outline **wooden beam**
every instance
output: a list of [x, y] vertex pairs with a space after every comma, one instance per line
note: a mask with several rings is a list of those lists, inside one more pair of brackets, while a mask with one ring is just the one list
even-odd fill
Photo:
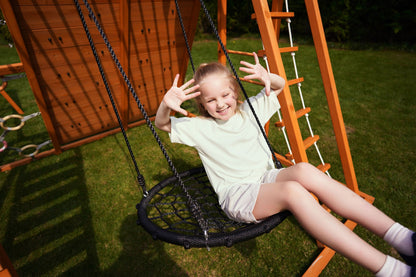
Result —
[[[226, 49], [227, 42], [226, 25], [227, 5], [227, 0], [218, 0], [218, 4], [217, 2], [218, 7], [217, 16], [218, 26], [218, 30], [219, 36], [224, 45], [225, 49]], [[218, 44], [218, 62], [219, 62], [224, 65], [226, 64], [226, 57], [222, 50], [222, 49], [219, 43]]]
[[358, 191], [358, 185], [353, 164], [346, 132], [337, 91], [331, 63], [321, 17], [317, 0], [305, 0], [306, 7], [314, 42], [326, 96], [337, 143], [341, 161], [343, 168], [346, 185], [351, 189], [356, 192]]
[[52, 142], [57, 153], [61, 153], [60, 141], [55, 131], [54, 125], [51, 116], [48, 111], [46, 103], [41, 90], [40, 85], [37, 79], [35, 71], [30, 59], [29, 53], [27, 49], [13, 9], [10, 0], [4, 0], [0, 2], [0, 7], [7, 22], [13, 40], [22, 63], [33, 92], [40, 111], [45, 125]]
[[[254, 0], [252, 1], [263, 43], [268, 59], [270, 70], [272, 73], [276, 73], [286, 80], [287, 80], [278, 44], [276, 39], [276, 35], [271, 17], [267, 16], [269, 9], [267, 0]], [[286, 124], [288, 137], [294, 156], [295, 162], [307, 162], [308, 160], [297, 118], [288, 83], [286, 82], [284, 89], [278, 96], [281, 107], [281, 112]]]
[[20, 62], [21, 63], [16, 63], [10, 64], [0, 65], [0, 76], [8, 75], [13, 74], [24, 72], [23, 64]]

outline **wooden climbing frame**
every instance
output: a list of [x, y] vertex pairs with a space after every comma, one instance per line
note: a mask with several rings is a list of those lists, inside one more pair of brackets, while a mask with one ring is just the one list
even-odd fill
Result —
[[[75, 6], [73, 0], [44, 0], [40, 1], [20, 0], [0, 0], [0, 7], [5, 17], [20, 58], [53, 145], [53, 150], [39, 153], [37, 157], [60, 153], [65, 150], [103, 138], [120, 130], [111, 107], [94, 58]], [[173, 0], [93, 0], [91, 5], [99, 20], [125, 71], [149, 114], [154, 115], [164, 94], [170, 87], [177, 72], [184, 78], [188, 63], [186, 47]], [[317, 54], [320, 69], [347, 186], [371, 203], [375, 199], [359, 191], [346, 134], [317, 0], [305, 0], [306, 7]], [[258, 51], [260, 56], [267, 55], [270, 70], [287, 79], [281, 55], [286, 52], [297, 51], [297, 47], [280, 48], [278, 43], [281, 18], [293, 17], [294, 13], [283, 12], [283, 0], [273, 0], [270, 8], [267, 0], [252, 0], [255, 13], [253, 17], [257, 21], [265, 50]], [[118, 72], [93, 22], [86, 18], [89, 29], [102, 62], [125, 127], [129, 128], [140, 124], [143, 119]], [[284, 90], [279, 96], [283, 120], [279, 124], [285, 125], [292, 152], [291, 156], [280, 157], [283, 164], [290, 165], [292, 159], [296, 162], [308, 162], [306, 149], [310, 142], [302, 137], [297, 118], [305, 114], [294, 110], [289, 86], [303, 80], [298, 80], [287, 80]], [[181, 0], [180, 4], [185, 28], [191, 45], [197, 25], [200, 3], [196, 0]], [[322, 252], [306, 272], [304, 276], [318, 276], [336, 252], [318, 243], [322, 247]], [[218, 0], [218, 29], [222, 41], [226, 43], [227, 0]], [[0, 167], [2, 172], [32, 160], [24, 159], [15, 163]], [[352, 229], [357, 225], [349, 220], [344, 224]], [[219, 61], [225, 63], [225, 57], [219, 52]], [[87, 15], [86, 7], [82, 6], [83, 13]]]
[[[53, 150], [38, 154], [37, 158], [52, 154], [58, 154], [65, 150], [97, 140], [120, 131], [103, 83], [73, 0], [56, 1], [52, 0], [35, 1], [25, 0], [0, 0], [0, 7], [6, 20], [20, 58], [53, 146]], [[107, 0], [97, 0], [90, 3], [100, 22], [123, 67], [148, 113], [154, 115], [164, 94], [173, 82], [175, 74], [179, 73], [185, 77], [188, 61], [188, 56], [174, 1], [128, 0], [111, 1]], [[89, 29], [101, 59], [125, 128], [136, 126], [142, 123], [143, 118], [119, 74], [95, 25], [88, 17], [87, 9], [82, 5]], [[190, 43], [192, 44], [199, 14], [200, 1], [190, 0], [179, 1], [185, 27], [188, 33]], [[2, 171], [30, 162], [29, 158], [1, 166]]]
[[[22, 63], [13, 63], [15, 64], [4, 65], [0, 65], [0, 80], [2, 80], [2, 76], [9, 75], [18, 73], [23, 72], [23, 67]], [[0, 85], [0, 93], [13, 108], [18, 114], [23, 115], [24, 113], [23, 111], [8, 94], [5, 89], [6, 89], [8, 82], [3, 80]]]
[[[270, 71], [278, 74], [287, 81], [283, 91], [278, 95], [283, 121], [275, 124], [280, 127], [285, 126], [293, 156], [279, 157], [283, 165], [290, 165], [293, 158], [297, 162], [308, 162], [306, 150], [312, 143], [314, 139], [310, 138], [303, 139], [297, 119], [310, 111], [295, 110], [289, 87], [303, 81], [303, 77], [296, 80], [287, 80], [285, 69], [282, 59], [282, 53], [295, 52], [299, 47], [290, 47], [280, 48], [278, 43], [280, 32], [281, 19], [294, 17], [294, 12], [283, 12], [283, 0], [273, 0], [270, 8], [267, 0], [252, 0], [255, 13], [251, 18], [256, 19], [265, 51], [259, 50], [259, 56], [266, 55]], [[315, 47], [331, 118], [346, 182], [346, 186], [372, 204], [375, 198], [359, 191], [353, 164], [337, 92], [320, 13], [317, 0], [305, 0], [305, 2]], [[303, 276], [318, 276], [329, 262], [336, 252], [317, 241], [318, 246], [322, 248], [321, 252], [304, 274]], [[226, 42], [225, 20], [226, 12], [226, 0], [218, 0], [218, 15], [225, 18], [218, 18], [221, 41]], [[344, 224], [351, 229], [355, 228], [356, 224], [348, 219]], [[323, 172], [330, 168], [328, 164], [318, 166]], [[219, 61], [225, 63], [224, 53], [219, 52]], [[232, 50], [226, 51], [238, 54], [250, 54]]]

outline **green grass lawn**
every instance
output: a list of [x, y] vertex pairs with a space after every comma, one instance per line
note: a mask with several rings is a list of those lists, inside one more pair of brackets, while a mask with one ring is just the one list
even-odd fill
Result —
[[[136, 223], [135, 206], [143, 196], [135, 180], [135, 172], [120, 133], [63, 153], [45, 158], [0, 174], [0, 241], [21, 276], [91, 275], [138, 276], [300, 276], [319, 252], [314, 240], [303, 231], [293, 218], [289, 218], [270, 233], [229, 248], [199, 249], [185, 250], [181, 247], [154, 240]], [[358, 181], [361, 190], [375, 197], [375, 205], [406, 226], [416, 229], [415, 204], [416, 189], [415, 174], [416, 154], [416, 106], [415, 93], [416, 57], [415, 53], [377, 50], [352, 50], [329, 49]], [[312, 107], [311, 119], [314, 132], [322, 137], [319, 143], [325, 161], [332, 165], [330, 172], [333, 177], [342, 181], [343, 177], [313, 46], [301, 46], [296, 56], [300, 73], [305, 79], [302, 87], [307, 105]], [[169, 176], [169, 169], [146, 126], [140, 126], [127, 132], [142, 171], [149, 187]], [[183, 146], [170, 144], [166, 134], [160, 134], [178, 170], [183, 171], [201, 164], [193, 150]], [[8, 138], [11, 144], [21, 146], [33, 141], [41, 142], [48, 138], [42, 122], [38, 118]], [[372, 276], [368, 272], [337, 254], [321, 276]], [[10, 82], [8, 92], [27, 114], [38, 110], [26, 80]], [[216, 59], [216, 41], [199, 41], [194, 43], [193, 54], [196, 64]], [[380, 239], [358, 226], [354, 231], [382, 251], [397, 258], [398, 254]], [[228, 41], [229, 49], [256, 51], [262, 46], [257, 39], [236, 39]], [[19, 61], [14, 50], [0, 45], [0, 65]], [[271, 129], [271, 140], [281, 152], [286, 152], [279, 129]], [[0, 116], [15, 113], [5, 100], [0, 96]], [[0, 164], [17, 158], [12, 152], [0, 153]], [[257, 93], [258, 87], [248, 86], [249, 93]], [[293, 90], [295, 105], [299, 108], [299, 98]], [[311, 152], [311, 161], [317, 164], [315, 154]], [[293, 71], [287, 70], [288, 77], [293, 79]], [[285, 62], [290, 62], [290, 58], [285, 56]]]

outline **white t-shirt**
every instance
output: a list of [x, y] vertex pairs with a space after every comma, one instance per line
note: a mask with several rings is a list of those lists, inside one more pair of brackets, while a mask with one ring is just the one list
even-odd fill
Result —
[[[274, 168], [274, 165], [271, 153], [246, 100], [240, 107], [240, 111], [226, 121], [211, 118], [199, 117], [190, 118], [184, 117], [181, 118], [171, 117], [171, 129], [170, 138], [173, 143], [181, 143], [196, 148], [206, 171], [208, 177], [219, 198], [219, 203], [222, 204], [229, 188], [234, 185], [258, 182], [267, 170]], [[265, 94], [264, 89], [257, 95], [249, 99], [263, 127], [280, 106], [276, 94], [272, 91], [268, 98]]]

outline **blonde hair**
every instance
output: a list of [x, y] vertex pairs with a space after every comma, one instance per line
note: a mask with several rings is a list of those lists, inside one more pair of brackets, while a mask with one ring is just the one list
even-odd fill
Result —
[[[194, 75], [195, 84], [201, 85], [205, 79], [207, 77], [214, 74], [223, 74], [230, 81], [231, 87], [235, 94], [237, 102], [241, 102], [240, 91], [240, 87], [238, 83], [235, 79], [234, 76], [227, 67], [220, 63], [216, 62], [209, 63], [204, 63], [199, 66], [196, 71]], [[198, 110], [200, 115], [206, 117], [212, 117], [206, 110], [203, 105], [202, 101], [201, 95], [195, 98], [197, 104]]]

